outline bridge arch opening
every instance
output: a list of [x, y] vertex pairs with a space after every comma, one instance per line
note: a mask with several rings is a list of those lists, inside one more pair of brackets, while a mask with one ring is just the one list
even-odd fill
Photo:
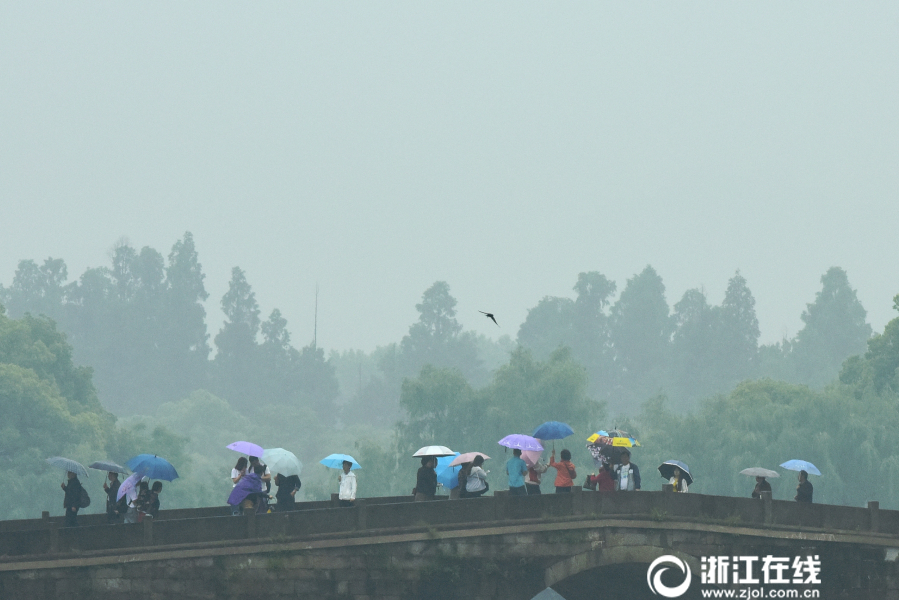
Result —
[[[677, 597], [686, 600], [701, 598], [700, 589], [701, 561], [697, 557], [670, 549], [651, 546], [629, 546], [603, 549], [599, 548], [568, 558], [549, 567], [545, 574], [545, 584], [567, 600], [592, 600], [609, 598], [635, 600], [658, 600], [664, 597], [653, 593], [647, 582], [647, 572], [653, 561], [663, 556], [675, 556], [690, 568], [690, 584], [684, 593]], [[685, 583], [685, 574], [676, 568], [670, 568], [660, 574], [662, 584], [672, 588]]]

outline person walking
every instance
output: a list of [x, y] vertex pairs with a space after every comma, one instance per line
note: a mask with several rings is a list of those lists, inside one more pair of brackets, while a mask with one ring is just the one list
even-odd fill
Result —
[[354, 506], [357, 490], [357, 483], [355, 474], [351, 471], [352, 463], [349, 461], [342, 461], [343, 472], [338, 476], [339, 488], [339, 493], [338, 497], [340, 506], [345, 507], [350, 507]]
[[481, 467], [484, 461], [483, 456], [479, 455], [474, 458], [471, 464], [471, 468], [466, 483], [466, 497], [471, 498], [480, 497], [489, 490], [489, 485], [487, 481], [487, 473]]
[[797, 487], [797, 493], [794, 499], [796, 502], [812, 503], [813, 493], [813, 487], [808, 478], [808, 474], [805, 470], [801, 470], [798, 477], [799, 483]]
[[641, 488], [641, 482], [639, 469], [637, 465], [630, 462], [630, 451], [625, 449], [620, 456], [620, 463], [614, 468], [616, 482], [615, 491], [639, 491]]
[[519, 449], [513, 449], [513, 457], [508, 460], [506, 464], [506, 471], [508, 476], [509, 496], [524, 496], [528, 494], [525, 485], [525, 476], [528, 475], [528, 469], [526, 463], [521, 457], [522, 451]]
[[417, 502], [424, 501], [434, 500], [436, 495], [437, 483], [437, 476], [436, 471], [437, 461], [436, 457], [430, 456], [425, 456], [421, 458], [421, 467], [418, 469], [416, 486], [413, 500]]
[[77, 526], [77, 514], [80, 507], [81, 509], [81, 501], [83, 490], [82, 485], [78, 478], [76, 473], [69, 471], [67, 474], [67, 482], [60, 485], [65, 493], [64, 498], [65, 519], [64, 523], [66, 527], [72, 527]]
[[760, 476], [756, 476], [756, 484], [754, 489], [751, 495], [751, 498], [756, 499], [762, 499], [762, 493], [767, 492], [771, 493], [772, 489], [770, 484], [765, 477]]
[[555, 462], [555, 450], [553, 449], [550, 459], [549, 467], [557, 469], [557, 475], [555, 481], [555, 489], [556, 493], [570, 493], [574, 484], [574, 480], [577, 476], [576, 470], [574, 466], [571, 462], [571, 454], [569, 450], [565, 449], [561, 450], [561, 462]]
[[103, 488], [107, 496], [106, 503], [106, 507], [107, 523], [111, 524], [117, 522], [122, 513], [122, 505], [117, 499], [117, 494], [121, 484], [118, 478], [118, 472], [108, 472], [108, 482], [104, 482]]

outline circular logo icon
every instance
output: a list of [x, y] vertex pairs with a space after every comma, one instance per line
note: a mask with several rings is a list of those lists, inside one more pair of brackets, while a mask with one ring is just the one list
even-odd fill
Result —
[[[666, 598], [675, 598], [679, 597], [685, 593], [689, 587], [691, 582], [691, 571], [689, 565], [675, 556], [671, 555], [663, 555], [652, 562], [649, 567], [647, 573], [647, 582], [650, 589], [654, 594], [662, 596]], [[661, 580], [662, 574], [668, 571], [669, 567], [664, 565], [673, 565], [679, 568], [681, 572], [685, 574], [685, 578], [682, 584], [675, 587], [669, 587], [663, 584]]]

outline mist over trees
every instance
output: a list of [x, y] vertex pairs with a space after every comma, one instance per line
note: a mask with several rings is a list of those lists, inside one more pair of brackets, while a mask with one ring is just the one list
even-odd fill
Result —
[[[803, 328], [791, 339], [760, 346], [754, 298], [746, 279], [736, 271], [718, 305], [700, 289], [691, 289], [669, 306], [663, 279], [650, 265], [619, 286], [597, 271], [578, 274], [569, 297], [544, 297], [529, 312], [514, 341], [507, 336], [495, 341], [463, 329], [449, 283], [439, 280], [425, 290], [416, 306], [419, 316], [402, 339], [371, 351], [322, 349], [315, 340], [298, 348], [278, 308], [264, 316], [247, 273], [235, 266], [220, 304], [226, 319], [214, 337], [207, 331], [205, 275], [191, 233], [186, 233], [167, 254], [119, 242], [111, 249], [109, 266], [89, 269], [72, 282], [63, 259], [21, 260], [10, 284], [0, 290], [0, 408], [7, 417], [0, 432], [0, 471], [24, 468], [33, 475], [15, 479], [16, 491], [58, 485], [41, 460], [58, 453], [89, 462], [103, 458], [122, 461], [139, 452], [155, 452], [176, 462], [184, 480], [166, 487], [170, 507], [218, 504], [230, 488], [223, 474], [235, 456], [223, 447], [235, 439], [252, 438], [270, 447], [290, 447], [309, 465], [329, 452], [352, 452], [366, 467], [359, 489], [362, 496], [408, 493], [416, 466], [408, 457], [420, 446], [440, 443], [461, 451], [483, 450], [503, 460], [495, 441], [512, 431], [527, 432], [544, 420], [563, 420], [575, 427], [575, 438], [565, 441], [580, 466], [593, 466], [581, 440], [598, 428], [619, 425], [637, 435], [644, 444], [634, 460], [646, 466], [674, 457], [687, 461], [697, 475], [697, 491], [742, 495], [746, 480], [733, 474], [743, 468], [801, 456], [832, 472], [821, 491], [823, 500], [852, 504], [895, 496], [899, 488], [899, 446], [889, 432], [899, 424], [899, 317], [874, 336], [845, 271], [834, 266], [821, 277], [821, 289], [802, 313]], [[327, 497], [333, 486], [327, 470], [314, 467], [303, 476], [305, 497]], [[0, 516], [22, 515], [10, 499], [0, 498]], [[876, 475], [877, 483], [859, 482], [858, 464]], [[791, 485], [782, 485], [775, 497], [792, 498]], [[42, 498], [41, 509], [62, 510]], [[834, 441], [858, 439], [850, 449]]]

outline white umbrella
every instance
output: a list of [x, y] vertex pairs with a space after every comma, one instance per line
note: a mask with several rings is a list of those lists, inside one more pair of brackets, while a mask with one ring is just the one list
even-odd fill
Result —
[[752, 468], [748, 468], [741, 471], [740, 470], [740, 474], [757, 477], [763, 477], [778, 478], [781, 476], [777, 472], [759, 467], [754, 467]]
[[413, 457], [420, 457], [431, 456], [436, 457], [453, 456], [455, 453], [450, 449], [444, 446], [426, 446], [421, 448], [415, 453], [414, 452]]
[[271, 472], [275, 474], [280, 473], [285, 476], [300, 475], [302, 471], [303, 467], [302, 463], [293, 453], [282, 448], [274, 448], [263, 451], [262, 460], [269, 468]]
[[66, 471], [75, 473], [77, 475], [82, 475], [86, 477], [89, 477], [88, 473], [84, 466], [76, 461], [59, 456], [46, 459], [47, 463], [55, 467], [60, 468]]
[[110, 461], [97, 461], [88, 466], [89, 468], [108, 472], [114, 472], [122, 474], [127, 474], [128, 472], [125, 468], [117, 464]]
[[132, 501], [136, 499], [138, 494], [137, 489], [139, 483], [145, 475], [146, 471], [144, 470], [139, 470], [131, 475], [122, 482], [117, 493], [117, 501], [127, 494], [128, 499]]

